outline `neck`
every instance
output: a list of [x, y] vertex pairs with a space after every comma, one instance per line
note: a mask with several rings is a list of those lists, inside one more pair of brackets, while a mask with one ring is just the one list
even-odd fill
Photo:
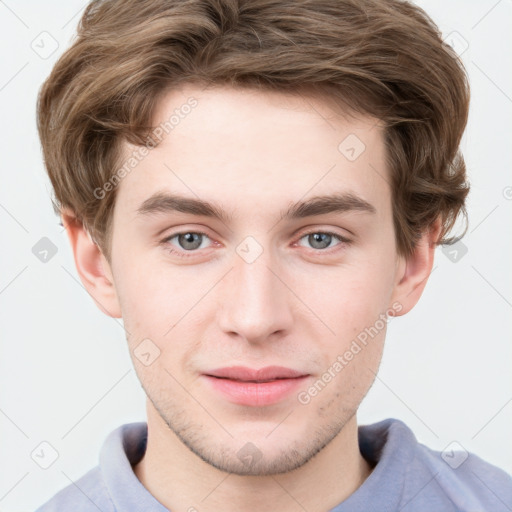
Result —
[[296, 511], [298, 507], [313, 512], [318, 512], [331, 509], [351, 495], [371, 473], [371, 467], [359, 452], [356, 415], [352, 417], [339, 434], [313, 458], [301, 467], [288, 473], [265, 476], [241, 476], [223, 472], [209, 465], [189, 450], [167, 426], [148, 400], [148, 440], [144, 458], [133, 468], [136, 476], [151, 494], [169, 510], [199, 510], [203, 512], [236, 512], [242, 510], [249, 512], [265, 510]]

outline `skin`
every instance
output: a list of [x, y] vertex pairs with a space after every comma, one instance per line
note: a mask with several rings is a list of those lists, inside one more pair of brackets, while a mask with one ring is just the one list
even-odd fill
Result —
[[[155, 110], [155, 125], [166, 119], [192, 95], [199, 103], [119, 184], [113, 217], [110, 262], [68, 211], [63, 214], [81, 280], [104, 313], [124, 319], [130, 353], [138, 376], [147, 395], [148, 444], [146, 454], [134, 470], [140, 481], [163, 505], [172, 510], [230, 511], [293, 510], [324, 511], [337, 505], [355, 491], [371, 473], [372, 468], [358, 450], [356, 411], [373, 382], [381, 359], [386, 330], [384, 326], [306, 405], [297, 399], [298, 391], [306, 392], [348, 350], [355, 337], [392, 309], [398, 317], [416, 305], [430, 274], [440, 226], [438, 221], [425, 232], [411, 258], [398, 255], [392, 219], [392, 204], [382, 127], [376, 118], [347, 116], [321, 98], [220, 87], [203, 89], [190, 85], [167, 93]], [[236, 364], [256, 369], [271, 365], [284, 366], [309, 374], [299, 389], [275, 404], [255, 407], [233, 404], [206, 383], [202, 372]], [[299, 219], [282, 219], [282, 214], [292, 203], [323, 195], [349, 192], [373, 205], [375, 213], [360, 210], [328, 213]], [[137, 209], [155, 193], [169, 193], [210, 201], [231, 216], [228, 222], [171, 210], [141, 215]], [[359, 157], [351, 162], [337, 148], [349, 134], [354, 134], [367, 146]], [[256, 240], [263, 252], [250, 264], [239, 255], [236, 248], [249, 236]], [[157, 347], [161, 354], [147, 367], [133, 353], [145, 338]], [[182, 238], [170, 235], [200, 231], [209, 235], [198, 240], [201, 247], [186, 251]], [[350, 244], [328, 236], [323, 246], [307, 234], [331, 232], [350, 240]], [[245, 445], [258, 454], [249, 463], [236, 455]], [[135, 148], [125, 145], [127, 157]]]

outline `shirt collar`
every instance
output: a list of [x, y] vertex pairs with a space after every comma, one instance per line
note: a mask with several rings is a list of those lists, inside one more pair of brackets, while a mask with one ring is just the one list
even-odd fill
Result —
[[360, 452], [367, 461], [376, 464], [372, 472], [359, 488], [343, 502], [329, 512], [347, 512], [355, 510], [367, 510], [370, 503], [377, 505], [379, 512], [392, 512], [399, 510], [407, 474], [407, 468], [414, 457], [414, 448], [417, 444], [417, 440], [411, 430], [401, 421], [394, 419], [387, 419], [374, 424], [359, 426], [358, 432]]
[[[359, 426], [359, 445], [362, 455], [371, 463], [376, 464], [372, 472], [360, 488], [330, 512], [345, 512], [364, 509], [370, 502], [379, 504], [379, 511], [384, 512], [398, 510], [406, 475], [406, 468], [414, 454], [413, 449], [417, 442], [411, 430], [399, 420], [389, 419], [371, 425]], [[141, 422], [123, 425], [109, 434], [101, 450], [99, 459], [101, 471], [109, 494], [117, 512], [130, 512], [135, 509], [156, 512], [170, 512], [161, 503], [154, 498], [138, 479], [133, 470], [133, 466], [141, 460], [146, 450], [147, 438], [147, 423]]]
[[167, 508], [154, 498], [138, 479], [133, 470], [133, 466], [141, 460], [146, 450], [147, 438], [147, 422], [125, 424], [110, 433], [105, 441], [100, 453], [99, 462], [103, 478], [111, 499], [117, 512], [131, 512], [135, 510], [143, 510], [147, 512], [168, 512]]

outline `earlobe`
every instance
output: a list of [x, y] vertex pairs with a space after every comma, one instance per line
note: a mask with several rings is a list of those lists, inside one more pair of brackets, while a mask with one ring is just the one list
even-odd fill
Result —
[[83, 225], [73, 214], [63, 210], [61, 215], [62, 221], [68, 235], [74, 255], [75, 264], [80, 278], [84, 286], [102, 312], [112, 317], [117, 318], [121, 318], [121, 312], [110, 266], [100, 248], [93, 240], [90, 234]]
[[434, 255], [442, 225], [439, 217], [423, 235], [417, 244], [412, 254], [406, 258], [401, 256], [397, 268], [397, 279], [392, 298], [391, 303], [398, 302], [401, 304], [402, 308], [397, 316], [403, 315], [410, 311], [416, 304], [419, 300], [422, 294], [432, 270], [434, 259]]

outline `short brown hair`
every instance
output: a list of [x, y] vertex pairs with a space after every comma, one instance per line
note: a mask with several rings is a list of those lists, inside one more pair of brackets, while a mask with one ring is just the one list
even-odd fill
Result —
[[55, 193], [54, 205], [57, 211], [68, 207], [90, 232], [109, 258], [109, 234], [116, 190], [99, 199], [93, 193], [110, 179], [119, 165], [123, 140], [138, 145], [147, 144], [153, 112], [159, 99], [170, 89], [186, 83], [226, 85], [287, 92], [308, 91], [360, 113], [383, 120], [393, 199], [393, 214], [398, 253], [409, 256], [422, 233], [440, 216], [443, 223], [438, 243], [450, 243], [459, 238], [445, 238], [461, 212], [466, 218], [465, 199], [470, 188], [466, 181], [465, 163], [458, 147], [468, 118], [469, 88], [465, 69], [455, 52], [443, 42], [439, 30], [425, 12], [407, 1], [395, 0], [94, 0], [87, 6], [79, 24], [77, 37], [71, 47], [61, 56], [40, 91], [37, 105], [38, 125], [46, 165]]

